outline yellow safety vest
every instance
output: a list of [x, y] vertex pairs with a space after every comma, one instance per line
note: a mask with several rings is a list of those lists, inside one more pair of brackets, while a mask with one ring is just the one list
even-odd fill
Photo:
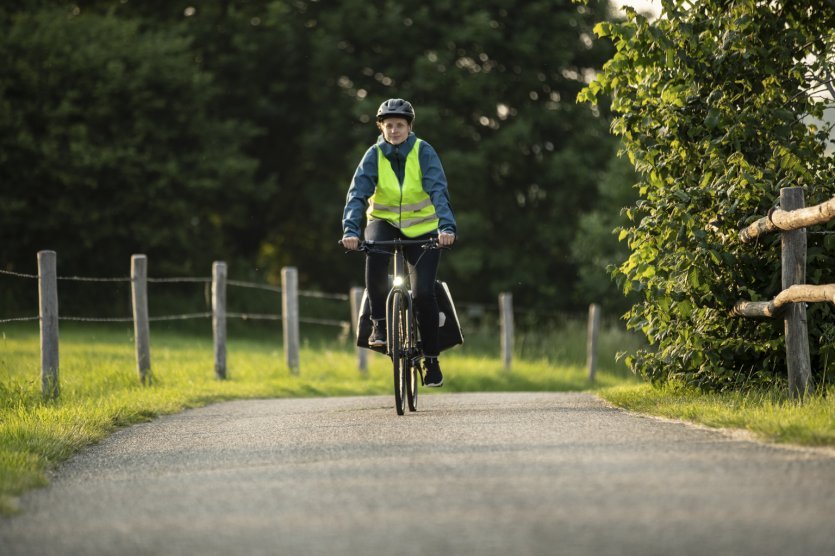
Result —
[[382, 219], [397, 227], [406, 237], [416, 237], [437, 230], [439, 221], [429, 195], [422, 188], [422, 175], [418, 155], [421, 142], [419, 138], [406, 159], [403, 185], [401, 185], [389, 161], [378, 145], [378, 180], [375, 192], [370, 198], [367, 213], [368, 220]]

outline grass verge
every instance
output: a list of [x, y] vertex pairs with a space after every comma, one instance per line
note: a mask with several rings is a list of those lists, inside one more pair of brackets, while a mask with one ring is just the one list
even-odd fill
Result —
[[598, 394], [612, 404], [632, 411], [670, 418], [686, 420], [717, 428], [733, 428], [748, 430], [761, 440], [807, 446], [835, 446], [835, 388], [831, 387], [824, 395], [818, 394], [810, 397], [801, 404], [788, 399], [784, 393], [771, 390], [750, 392], [704, 393], [674, 383], [657, 389], [647, 384], [630, 384], [601, 389]]
[[[132, 332], [129, 327], [62, 326], [59, 377], [61, 393], [57, 401], [43, 401], [40, 395], [39, 360], [37, 325], [14, 325], [0, 329], [0, 516], [17, 512], [19, 494], [47, 483], [47, 472], [81, 448], [102, 439], [116, 428], [213, 402], [232, 399], [255, 398], [391, 394], [391, 366], [387, 357], [370, 353], [368, 375], [359, 375], [353, 348], [332, 338], [311, 342], [302, 348], [300, 374], [294, 375], [284, 366], [279, 334], [271, 336], [255, 334], [247, 338], [230, 338], [228, 348], [228, 380], [214, 379], [211, 336], [167, 330], [152, 330], [152, 387], [142, 387], [137, 381]], [[450, 351], [442, 357], [447, 381], [445, 392], [478, 391], [588, 390], [585, 370], [579, 365], [560, 365], [543, 358], [514, 361], [513, 372], [507, 373], [493, 354], [480, 355], [471, 348]], [[622, 373], [603, 370], [598, 375], [598, 385], [607, 386], [623, 383]]]

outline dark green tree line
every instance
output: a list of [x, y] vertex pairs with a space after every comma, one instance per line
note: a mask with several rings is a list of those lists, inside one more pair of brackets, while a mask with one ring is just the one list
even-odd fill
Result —
[[592, 25], [606, 17], [607, 2], [578, 6], [568, 0], [391, 2], [244, 1], [208, 2], [39, 1], [2, 7], [0, 110], [0, 224], [3, 238], [12, 238], [0, 264], [29, 271], [36, 249], [54, 248], [82, 274], [122, 272], [130, 252], [148, 252], [158, 273], [199, 272], [217, 258], [229, 261], [235, 274], [275, 280], [281, 265], [296, 265], [306, 285], [337, 291], [361, 281], [360, 257], [347, 257], [336, 247], [345, 192], [360, 154], [377, 138], [372, 116], [381, 100], [394, 96], [411, 99], [417, 108], [416, 132], [438, 149], [447, 173], [461, 236], [458, 248], [447, 256], [443, 274], [469, 300], [490, 300], [501, 290], [513, 290], [519, 302], [567, 309], [589, 301], [575, 294], [580, 263], [572, 250], [581, 214], [593, 210], [613, 147], [606, 108], [575, 104], [577, 94], [612, 51], [607, 42], [593, 40]]

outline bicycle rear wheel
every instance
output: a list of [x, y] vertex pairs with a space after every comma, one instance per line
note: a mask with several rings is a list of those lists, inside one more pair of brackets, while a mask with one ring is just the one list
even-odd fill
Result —
[[393, 364], [395, 404], [395, 408], [398, 415], [404, 415], [407, 395], [408, 367], [409, 366], [406, 348], [407, 341], [406, 326], [406, 316], [405, 301], [401, 292], [395, 291], [392, 296], [391, 314], [389, 319], [390, 327], [389, 341], [391, 346], [390, 351]]

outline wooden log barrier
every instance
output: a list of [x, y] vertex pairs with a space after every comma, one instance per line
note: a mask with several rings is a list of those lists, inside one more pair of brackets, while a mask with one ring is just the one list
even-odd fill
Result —
[[773, 231], [788, 231], [800, 229], [808, 226], [827, 222], [835, 217], [835, 197], [821, 204], [809, 207], [792, 210], [776, 209], [771, 212], [769, 216], [763, 217], [754, 222], [739, 232], [739, 238], [744, 243], [750, 242], [761, 235]]
[[756, 318], [761, 317], [767, 318], [779, 316], [787, 304], [803, 302], [830, 302], [835, 304], [835, 284], [819, 285], [798, 284], [785, 289], [772, 300], [762, 302], [738, 301], [733, 308], [733, 314], [737, 316]]

